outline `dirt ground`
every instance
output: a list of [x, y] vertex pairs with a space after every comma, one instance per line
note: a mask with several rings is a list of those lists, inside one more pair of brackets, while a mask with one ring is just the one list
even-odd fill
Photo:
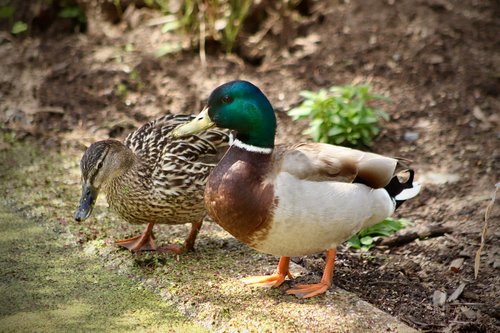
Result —
[[[3, 132], [13, 133], [17, 140], [34, 140], [53, 150], [80, 149], [94, 141], [109, 137], [121, 138], [142, 123], [166, 113], [197, 113], [214, 87], [229, 80], [246, 79], [255, 83], [265, 92], [277, 110], [279, 120], [278, 141], [307, 140], [301, 133], [304, 124], [293, 123], [284, 112], [299, 102], [299, 92], [355, 82], [371, 82], [375, 91], [391, 98], [381, 106], [392, 116], [371, 148], [374, 152], [408, 158], [424, 186], [421, 194], [401, 207], [396, 214], [420, 226], [443, 225], [452, 228], [452, 232], [443, 236], [417, 241], [398, 247], [378, 247], [366, 255], [344, 248], [339, 249], [334, 284], [354, 293], [411, 326], [425, 331], [452, 332], [495, 332], [500, 330], [499, 283], [500, 252], [499, 239], [500, 211], [497, 203], [492, 212], [478, 279], [473, 278], [474, 257], [480, 243], [485, 211], [500, 175], [500, 72], [500, 2], [477, 0], [455, 1], [439, 0], [311, 1], [281, 17], [272, 9], [252, 13], [242, 32], [240, 43], [234, 54], [226, 55], [213, 43], [208, 42], [206, 64], [201, 63], [198, 50], [190, 47], [187, 37], [172, 33], [160, 33], [160, 26], [152, 24], [162, 14], [147, 8], [130, 8], [121, 22], [113, 24], [100, 15], [89, 21], [89, 33], [69, 33], [63, 21], [21, 39], [4, 32], [0, 33], [0, 122]], [[309, 270], [312, 280], [322, 273], [323, 256], [293, 259]], [[448, 297], [462, 284], [466, 285], [458, 298], [439, 305], [432, 303], [435, 291], [445, 292]], [[164, 43], [181, 43], [183, 50], [158, 58], [153, 54]], [[465, 260], [458, 272], [449, 271], [450, 263], [459, 257]], [[8, 143], [0, 141], [0, 149], [8, 149]]]

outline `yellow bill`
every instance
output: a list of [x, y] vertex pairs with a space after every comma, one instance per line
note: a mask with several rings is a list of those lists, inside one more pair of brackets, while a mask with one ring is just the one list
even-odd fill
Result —
[[197, 133], [215, 126], [215, 124], [210, 118], [208, 114], [208, 107], [205, 107], [196, 118], [189, 122], [178, 126], [172, 131], [170, 135], [175, 138], [178, 138]]

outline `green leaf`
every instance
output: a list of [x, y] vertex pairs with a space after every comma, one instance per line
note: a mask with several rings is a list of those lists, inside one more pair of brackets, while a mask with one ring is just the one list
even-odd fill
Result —
[[305, 91], [300, 91], [299, 94], [300, 96], [306, 98], [304, 99], [312, 100], [316, 99], [317, 94], [311, 91], [303, 90]]
[[181, 50], [183, 48], [182, 47], [181, 43], [166, 43], [161, 46], [155, 51], [155, 57], [159, 58], [168, 54], [175, 53]]
[[334, 137], [334, 144], [339, 145], [343, 144], [346, 140], [346, 137], [344, 136], [339, 136], [341, 135]]
[[168, 22], [163, 25], [161, 29], [161, 33], [165, 33], [171, 31], [179, 29], [182, 26], [180, 21], [178, 20], [173, 20], [175, 21]]
[[344, 132], [342, 128], [338, 127], [333, 127], [328, 130], [328, 136], [336, 136], [342, 134]]
[[359, 238], [358, 235], [355, 235], [351, 237], [347, 242], [349, 246], [356, 249], [360, 249], [361, 247], [361, 243]]
[[362, 120], [364, 124], [376, 124], [378, 123], [378, 119], [376, 117], [372, 116], [367, 116], [362, 119]]
[[25, 23], [21, 21], [16, 21], [18, 22], [15, 22], [11, 30], [12, 34], [19, 34], [23, 32], [27, 31], [28, 27], [29, 26]]
[[289, 116], [293, 117], [295, 119], [303, 118], [307, 116], [311, 113], [311, 109], [306, 107], [303, 107], [302, 105], [291, 109], [287, 112]]
[[369, 245], [373, 244], [374, 240], [371, 236], [365, 236], [360, 239], [361, 244], [365, 245]]
[[322, 119], [313, 119], [310, 124], [309, 128], [307, 129], [307, 133], [310, 134], [315, 141], [320, 141], [321, 137], [321, 126], [323, 122]]

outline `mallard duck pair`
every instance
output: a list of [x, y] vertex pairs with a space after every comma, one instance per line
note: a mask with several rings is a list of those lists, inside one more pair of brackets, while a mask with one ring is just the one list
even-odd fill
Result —
[[[139, 236], [117, 241], [118, 245], [125, 247], [134, 252], [145, 250], [172, 251], [178, 253], [188, 250], [193, 250], [196, 237], [206, 214], [203, 202], [203, 196], [206, 180], [210, 172], [228, 147], [229, 139], [227, 131], [213, 130], [181, 139], [173, 139], [168, 136], [169, 132], [177, 126], [193, 119], [193, 116], [175, 115], [168, 115], [148, 123], [129, 135], [123, 143], [116, 140], [105, 140], [94, 143], [85, 151], [80, 164], [82, 176], [82, 193], [79, 207], [75, 214], [75, 220], [80, 221], [87, 219], [91, 213], [98, 194], [104, 191], [109, 206], [125, 220], [133, 224], [147, 224], [145, 231]], [[192, 223], [191, 231], [183, 246], [171, 244], [157, 247], [154, 240], [153, 229], [154, 224], [184, 224]]]
[[244, 280], [247, 284], [257, 286], [278, 287], [290, 276], [289, 267], [290, 257], [308, 255], [326, 250], [326, 263], [320, 283], [297, 285], [286, 292], [305, 299], [323, 293], [330, 287], [333, 275], [336, 247], [361, 229], [377, 223], [390, 216], [402, 202], [416, 195], [419, 191], [419, 185], [413, 182], [413, 171], [407, 171], [407, 181], [402, 181], [395, 175], [398, 164], [397, 159], [351, 149], [320, 143], [304, 143], [292, 145], [275, 145], [276, 119], [272, 106], [264, 94], [254, 85], [245, 81], [233, 81], [220, 86], [211, 93], [207, 106], [194, 120], [175, 129], [171, 134], [175, 137], [190, 135], [215, 126], [236, 131], [236, 137], [230, 148], [208, 177], [205, 193], [205, 205], [212, 219], [238, 239], [256, 250], [270, 254], [280, 256], [277, 272], [270, 276], [251, 277]]

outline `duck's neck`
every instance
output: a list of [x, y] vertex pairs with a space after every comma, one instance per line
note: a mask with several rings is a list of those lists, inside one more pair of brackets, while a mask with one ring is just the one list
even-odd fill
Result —
[[253, 114], [253, 116], [248, 119], [235, 119], [240, 122], [237, 127], [232, 127], [236, 132], [236, 138], [247, 147], [251, 146], [254, 147], [272, 149], [274, 146], [277, 124], [276, 117], [272, 108], [268, 101], [266, 100], [267, 104], [260, 107], [258, 109], [263, 111]]
[[118, 166], [108, 180], [104, 185], [104, 190], [107, 196], [123, 192], [128, 190], [130, 186], [137, 186], [136, 182], [130, 180], [138, 179], [139, 174], [144, 167], [144, 163], [140, 159], [130, 148], [124, 146], [124, 149], [120, 152], [117, 164]]
[[241, 141], [237, 136], [233, 143], [233, 146], [238, 148], [240, 150], [250, 153], [268, 155], [272, 154], [273, 150], [273, 146], [269, 147], [263, 147], [258, 145], [254, 145]]

